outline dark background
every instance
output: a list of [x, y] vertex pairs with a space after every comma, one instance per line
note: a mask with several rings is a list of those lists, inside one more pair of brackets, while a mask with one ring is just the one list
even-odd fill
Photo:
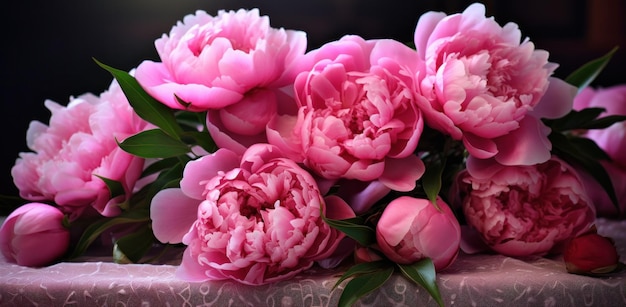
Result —
[[[97, 95], [109, 87], [111, 76], [92, 61], [92, 57], [119, 69], [130, 70], [146, 59], [158, 60], [153, 42], [186, 15], [202, 9], [213, 15], [220, 9], [260, 8], [261, 14], [269, 16], [272, 26], [306, 31], [309, 39], [309, 50], [347, 34], [358, 34], [367, 39], [378, 38], [391, 38], [411, 43], [416, 22], [422, 13], [432, 10], [453, 13], [459, 12], [474, 1], [446, 0], [415, 0], [411, 1], [379, 0], [266, 0], [262, 1], [227, 0], [91, 0], [64, 0], [60, 1], [13, 1], [10, 9], [1, 10], [2, 40], [0, 67], [3, 77], [1, 82], [0, 157], [0, 194], [18, 194], [9, 173], [19, 152], [28, 150], [25, 143], [26, 130], [30, 121], [37, 120], [47, 123], [50, 115], [43, 105], [44, 100], [49, 99], [65, 105], [71, 97], [91, 92]], [[622, 46], [608, 67], [594, 85], [607, 86], [626, 82], [623, 70], [626, 66], [626, 0], [547, 0], [501, 1], [483, 1], [487, 7], [487, 16], [494, 16], [501, 25], [510, 21], [518, 23], [524, 36], [528, 36], [539, 48], [551, 51], [550, 61], [562, 64], [555, 74], [563, 78], [584, 62], [602, 55], [618, 44]]]

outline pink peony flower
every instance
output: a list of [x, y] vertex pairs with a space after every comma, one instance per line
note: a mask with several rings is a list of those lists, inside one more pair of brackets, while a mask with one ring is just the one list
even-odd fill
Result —
[[162, 62], [144, 61], [137, 68], [136, 79], [149, 94], [171, 108], [198, 111], [210, 110], [207, 123], [218, 146], [241, 153], [251, 144], [265, 141], [265, 125], [282, 108], [279, 104], [295, 104], [293, 97], [285, 96], [283, 87], [292, 85], [295, 75], [308, 65], [302, 58], [306, 50], [306, 33], [299, 31], [271, 28], [268, 16], [260, 16], [258, 9], [247, 10], [241, 9], [237, 11], [220, 10], [216, 16], [211, 16], [203, 11], [198, 11], [193, 15], [188, 15], [165, 35], [155, 41], [156, 48]]
[[[608, 154], [611, 159], [610, 161], [601, 161], [610, 177], [619, 203], [621, 212], [613, 205], [604, 189], [589, 176], [585, 174], [583, 178], [590, 196], [598, 211], [597, 213], [602, 216], [621, 217], [626, 216], [626, 154], [626, 121], [622, 121], [614, 124], [604, 129], [595, 129], [586, 131], [584, 135], [593, 141]], [[574, 109], [579, 110], [591, 107], [599, 107], [607, 110], [600, 116], [619, 115], [626, 115], [626, 85], [617, 85], [612, 87], [595, 89], [588, 87], [582, 90], [576, 97], [574, 101]]]
[[70, 238], [70, 231], [64, 227], [62, 223], [64, 216], [62, 212], [56, 208], [47, 204], [37, 203], [30, 203], [21, 206], [12, 212], [6, 219], [0, 228], [0, 251], [9, 262], [13, 262], [23, 266], [43, 266], [49, 264], [64, 255], [69, 246]]
[[461, 235], [460, 226], [453, 212], [442, 199], [438, 197], [436, 206], [426, 199], [419, 199], [406, 196], [402, 196], [390, 202], [384, 210], [376, 227], [377, 243], [383, 253], [394, 262], [404, 264], [409, 264], [425, 258], [431, 258], [437, 271], [445, 269], [456, 259], [459, 250]]
[[[148, 124], [137, 116], [132, 109], [118, 84], [114, 80], [109, 89], [98, 97], [91, 94], [85, 94], [71, 100], [66, 108], [48, 99], [45, 104], [52, 114], [48, 126], [38, 121], [31, 122], [27, 132], [27, 146], [35, 152], [21, 153], [11, 171], [15, 184], [19, 190], [21, 197], [33, 201], [54, 201], [64, 213], [70, 213], [72, 220], [78, 217], [85, 209], [92, 207], [104, 216], [114, 216], [120, 213], [119, 204], [127, 200], [142, 171], [144, 160], [123, 151], [116, 143], [145, 129]], [[103, 180], [97, 176], [119, 181], [126, 193], [111, 199], [109, 190]]]
[[544, 163], [530, 166], [504, 166], [492, 160], [469, 159], [467, 165], [468, 169], [459, 173], [457, 179], [460, 200], [468, 225], [478, 231], [483, 241], [492, 249], [501, 254], [514, 257], [541, 256], [551, 252], [559, 252], [564, 242], [588, 229], [595, 219], [595, 212], [575, 169], [554, 157]]
[[470, 155], [480, 159], [495, 158], [499, 163], [509, 165], [530, 165], [549, 160], [551, 145], [547, 138], [550, 131], [539, 119], [544, 117], [555, 118], [565, 115], [569, 111], [576, 89], [559, 79], [549, 78], [558, 65], [548, 62], [548, 52], [535, 49], [533, 43], [527, 40], [521, 41], [521, 33], [516, 24], [509, 23], [502, 27], [491, 17], [486, 19], [484, 5], [476, 3], [471, 5], [462, 13], [448, 16], [444, 13], [428, 12], [419, 19], [414, 38], [419, 59], [424, 61], [425, 69], [421, 72], [421, 92], [428, 100], [417, 100], [428, 125], [458, 140], [462, 140]]
[[281, 148], [291, 159], [303, 163], [317, 174], [328, 179], [344, 178], [365, 181], [379, 180], [392, 189], [405, 191], [412, 190], [425, 169], [421, 160], [413, 154], [423, 129], [423, 121], [415, 101], [425, 98], [415, 94], [414, 71], [418, 66], [414, 50], [392, 40], [365, 40], [356, 36], [347, 36], [337, 41], [329, 43], [306, 55], [315, 63], [312, 70], [298, 75], [294, 85], [297, 100], [300, 108], [297, 116], [277, 116], [269, 123], [267, 132], [269, 142]]
[[[298, 58], [306, 51], [306, 36], [305, 32], [271, 28], [268, 16], [259, 16], [259, 9], [246, 10], [241, 9], [237, 11], [219, 11], [217, 16], [211, 16], [200, 10], [193, 15], [188, 15], [171, 29], [170, 33], [155, 41], [155, 46], [162, 62], [145, 61], [137, 67], [136, 78], [148, 93], [171, 108], [201, 111], [226, 107], [242, 100], [249, 91], [257, 88], [274, 87], [278, 88], [289, 84], [294, 75], [290, 68], [299, 65]], [[176, 97], [190, 105], [182, 105]]]
[[185, 167], [180, 189], [167, 189], [160, 192], [154, 197], [151, 207], [154, 234], [161, 242], [182, 243], [188, 245], [177, 273], [182, 278], [193, 281], [231, 279], [247, 284], [263, 284], [289, 278], [312, 266], [314, 262], [331, 256], [345, 235], [331, 228], [323, 221], [321, 214], [337, 219], [354, 217], [354, 213], [346, 203], [336, 196], [322, 197], [312, 176], [292, 161], [282, 157], [278, 148], [265, 144], [257, 144], [250, 147], [241, 158], [231, 151], [224, 149], [190, 162]]

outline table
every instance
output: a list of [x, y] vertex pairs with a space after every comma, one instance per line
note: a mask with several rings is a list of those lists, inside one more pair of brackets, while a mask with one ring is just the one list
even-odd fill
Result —
[[[192, 283], [179, 280], [175, 276], [176, 263], [158, 265], [144, 264], [115, 264], [105, 257], [88, 258], [81, 262], [65, 262], [41, 268], [22, 267], [8, 263], [0, 256], [0, 306], [252, 306], [336, 306], [343, 286], [332, 289], [341, 272], [326, 270], [316, 267], [290, 280], [262, 286], [247, 286], [231, 281]], [[473, 255], [461, 254], [453, 265], [438, 274], [438, 283], [445, 306], [626, 306], [626, 270], [600, 278], [577, 275], [567, 273], [561, 257], [522, 260], [493, 254], [481, 254]], [[363, 298], [357, 305], [362, 306], [437, 306], [424, 289], [409, 282], [399, 275], [394, 275], [385, 286]], [[626, 255], [626, 221], [598, 219], [598, 233], [614, 238], [623, 262]]]

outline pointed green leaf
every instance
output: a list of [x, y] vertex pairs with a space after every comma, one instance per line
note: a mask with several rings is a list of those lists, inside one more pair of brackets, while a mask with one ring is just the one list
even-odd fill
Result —
[[614, 53], [618, 50], [618, 47], [614, 47], [613, 49], [603, 56], [587, 63], [582, 66], [566, 77], [565, 81], [572, 85], [577, 87], [581, 90], [590, 84], [600, 73], [606, 66], [612, 57]]
[[185, 155], [190, 152], [189, 146], [182, 142], [169, 136], [159, 129], [154, 129], [143, 131], [127, 138], [122, 142], [118, 144], [123, 150], [137, 156], [145, 158], [167, 158], [181, 155]]
[[381, 260], [379, 261], [367, 262], [356, 264], [351, 267], [338, 279], [333, 288], [335, 288], [345, 280], [352, 277], [364, 274], [372, 273], [379, 270], [392, 266], [392, 263], [386, 260]]
[[349, 237], [355, 240], [360, 244], [364, 246], [370, 246], [376, 242], [376, 235], [374, 229], [368, 226], [352, 223], [348, 221], [344, 220], [335, 220], [324, 217], [324, 221], [330, 226], [344, 233]]
[[106, 185], [109, 191], [110, 197], [111, 199], [121, 195], [125, 195], [125, 191], [123, 186], [120, 181], [110, 179], [105, 177], [95, 174], [93, 175], [101, 179]]
[[608, 127], [618, 122], [626, 121], [626, 115], [610, 115], [612, 116], [608, 116], [596, 119], [587, 123], [583, 125], [582, 125], [581, 129], [603, 129]]
[[409, 265], [398, 264], [398, 266], [403, 275], [415, 283], [420, 285], [426, 289], [426, 290], [431, 296], [438, 304], [440, 306], [444, 306], [436, 281], [436, 273], [434, 265], [431, 259], [425, 257], [424, 259]]
[[140, 117], [162, 129], [170, 136], [176, 138], [182, 133], [182, 129], [176, 121], [172, 109], [150, 96], [140, 85], [133, 76], [126, 72], [109, 66], [93, 59], [98, 65], [112, 74], [117, 81], [132, 107]]
[[116, 241], [115, 246], [114, 259], [116, 263], [127, 263], [126, 261], [133, 263], [138, 263], [145, 254], [152, 246], [156, 239], [155, 238], [153, 233], [146, 223], [141, 229], [123, 237]]
[[141, 222], [146, 222], [150, 220], [149, 215], [149, 211], [145, 210], [138, 210], [134, 211], [127, 211], [116, 217], [110, 218], [104, 218], [89, 225], [82, 234], [74, 249], [69, 257], [70, 259], [75, 258], [83, 254], [92, 243], [105, 231], [111, 227], [116, 225]]
[[147, 165], [141, 175], [141, 177], [145, 177], [154, 174], [158, 173], [164, 170], [172, 167], [181, 161], [176, 157], [171, 157], [169, 158], [161, 159]]
[[216, 152], [218, 148], [211, 137], [208, 132], [194, 131], [187, 131], [183, 133], [183, 138], [190, 138], [194, 144], [201, 146], [205, 150], [210, 153]]
[[358, 276], [350, 280], [346, 285], [339, 299], [338, 306], [341, 307], [346, 307], [351, 306], [362, 297], [381, 287], [392, 275], [394, 271], [394, 267], [389, 267], [389, 268]]
[[560, 118], [556, 119], [545, 119], [542, 121], [554, 131], [565, 131], [577, 129], [582, 129], [583, 126], [596, 119], [601, 113], [606, 110], [603, 108], [587, 108], [580, 110], [572, 110], [567, 114]]
[[182, 177], [184, 166], [188, 160], [184, 160], [168, 168], [161, 171], [155, 180], [144, 187], [139, 191], [135, 193], [131, 196], [131, 205], [137, 208], [144, 208], [149, 209], [152, 198], [160, 191], [167, 188], [172, 188], [179, 187], [179, 184]]
[[437, 206], [437, 198], [441, 189], [442, 185], [442, 178], [443, 172], [445, 165], [445, 157], [438, 158], [440, 159], [435, 159], [429, 164], [426, 167], [424, 175], [422, 177], [422, 184], [424, 191], [431, 203]]

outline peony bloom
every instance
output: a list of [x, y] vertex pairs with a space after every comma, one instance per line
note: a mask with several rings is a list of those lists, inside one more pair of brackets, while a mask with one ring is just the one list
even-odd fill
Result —
[[551, 252], [560, 252], [563, 243], [587, 229], [595, 219], [595, 212], [578, 175], [573, 168], [555, 157], [546, 162], [531, 166], [504, 166], [492, 160], [469, 159], [467, 165], [468, 169], [459, 173], [457, 179], [460, 200], [468, 225], [478, 231], [483, 241], [493, 250], [504, 255], [516, 257], [533, 256], [541, 256]]
[[599, 235], [596, 228], [593, 226], [591, 230], [568, 241], [565, 246], [563, 257], [568, 272], [579, 274], [596, 274], [609, 273], [617, 269], [619, 262], [619, 255], [612, 239]]
[[198, 11], [193, 15], [188, 15], [165, 35], [155, 41], [157, 51], [162, 62], [144, 61], [137, 68], [136, 79], [149, 94], [171, 108], [198, 111], [210, 110], [207, 123], [218, 146], [242, 153], [250, 144], [264, 142], [265, 125], [276, 113], [284, 108], [281, 104], [295, 104], [290, 92], [282, 87], [291, 86], [296, 74], [307, 64], [300, 58], [305, 54], [307, 41], [305, 32], [272, 28], [268, 17], [259, 15], [259, 9], [245, 10], [234, 11], [220, 10], [216, 16], [211, 16], [203, 11]]
[[[71, 100], [66, 108], [48, 99], [45, 104], [52, 114], [48, 125], [35, 121], [31, 122], [27, 132], [27, 146], [35, 152], [21, 153], [11, 171], [15, 184], [19, 190], [21, 197], [33, 201], [54, 201], [64, 213], [70, 213], [72, 220], [78, 217], [85, 209], [92, 207], [104, 216], [116, 216], [120, 211], [118, 205], [128, 199], [142, 171], [144, 160], [123, 151], [116, 143], [145, 129], [149, 125], [135, 114], [118, 84], [114, 80], [109, 89], [98, 97], [91, 94], [85, 94]], [[99, 176], [120, 182], [126, 193], [111, 199], [110, 192], [103, 180]]]
[[418, 66], [414, 50], [392, 40], [364, 40], [357, 36], [346, 36], [338, 41], [329, 43], [306, 55], [315, 63], [312, 70], [300, 73], [297, 77], [294, 86], [299, 108], [297, 116], [277, 116], [268, 125], [268, 141], [281, 148], [291, 159], [303, 163], [321, 177], [334, 180], [342, 178], [369, 181], [378, 179], [391, 189], [406, 191], [411, 190], [424, 171], [423, 163], [413, 153], [417, 146], [423, 127], [423, 121], [415, 101], [425, 98], [415, 94], [413, 76]]
[[439, 197], [435, 206], [428, 200], [402, 196], [390, 202], [384, 210], [376, 227], [377, 243], [381, 250], [388, 258], [397, 263], [408, 264], [415, 262], [427, 257], [432, 260], [437, 271], [445, 269], [456, 259], [459, 250], [461, 235], [460, 226], [454, 214], [447, 204]]
[[63, 226], [63, 213], [55, 207], [41, 203], [30, 203], [21, 206], [12, 212], [6, 219], [0, 228], [0, 251], [9, 262], [13, 262], [23, 266], [43, 266], [49, 264], [64, 255], [69, 246], [70, 238], [70, 233], [68, 229]]
[[334, 196], [323, 199], [312, 176], [292, 161], [284, 158], [276, 147], [265, 144], [257, 144], [250, 147], [241, 158], [229, 150], [221, 149], [214, 153], [188, 163], [185, 168], [180, 189], [167, 189], [160, 192], [154, 197], [151, 207], [154, 234], [161, 242], [182, 243], [187, 245], [178, 274], [182, 278], [193, 281], [231, 279], [247, 284], [257, 285], [287, 279], [312, 266], [314, 262], [327, 258], [333, 254], [344, 235], [338, 231], [329, 227], [323, 220], [321, 214], [337, 219], [354, 217], [354, 213], [344, 201]]
[[527, 40], [521, 41], [521, 33], [516, 24], [509, 23], [502, 27], [492, 18], [485, 17], [485, 7], [481, 4], [472, 4], [462, 13], [448, 16], [444, 13], [428, 12], [420, 18], [416, 27], [414, 39], [419, 58], [424, 62], [425, 68], [421, 76], [421, 92], [428, 100], [417, 100], [427, 124], [457, 140], [462, 140], [470, 155], [480, 159], [495, 158], [499, 163], [507, 165], [530, 165], [543, 162], [550, 158], [551, 143], [547, 139], [550, 130], [539, 120], [544, 117], [557, 118], [566, 114], [570, 109], [576, 89], [561, 80], [549, 77], [558, 65], [548, 62], [548, 52], [535, 49], [533, 43]]
[[[622, 121], [614, 124], [604, 129], [595, 129], [586, 131], [584, 135], [592, 140], [609, 155], [611, 161], [601, 161], [610, 177], [619, 202], [621, 205], [621, 212], [617, 212], [615, 207], [602, 187], [589, 176], [583, 176], [591, 198], [598, 210], [598, 214], [604, 216], [626, 216], [626, 154], [626, 121]], [[611, 86], [613, 87], [595, 89], [588, 87], [582, 90], [576, 97], [574, 101], [574, 109], [579, 110], [592, 107], [599, 107], [607, 110], [600, 116], [621, 115], [626, 115], [626, 85]]]

